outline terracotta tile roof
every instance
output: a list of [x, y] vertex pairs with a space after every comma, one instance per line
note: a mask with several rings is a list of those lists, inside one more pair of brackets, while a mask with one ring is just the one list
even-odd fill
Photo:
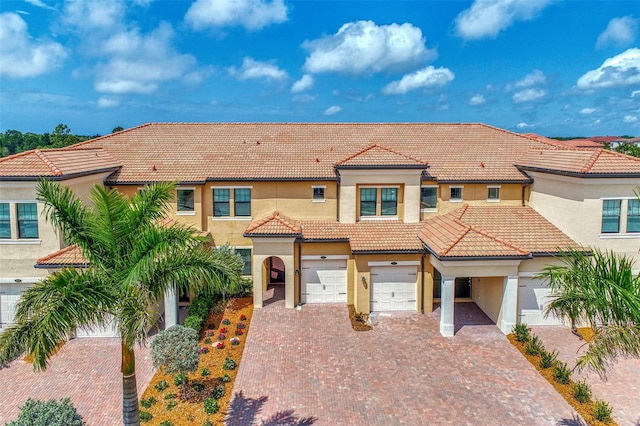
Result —
[[336, 167], [343, 168], [347, 168], [352, 167], [356, 168], [365, 167], [399, 167], [404, 168], [408, 167], [415, 168], [427, 168], [427, 162], [414, 158], [377, 144], [373, 144], [355, 153], [336, 163]]
[[114, 170], [119, 166], [119, 162], [115, 159], [103, 148], [84, 148], [82, 149], [58, 149], [32, 150], [20, 153], [0, 159], [0, 177], [12, 177], [33, 178], [41, 176], [50, 177], [58, 177], [102, 171]]
[[282, 215], [277, 210], [274, 213], [266, 217], [253, 222], [248, 226], [243, 235], [250, 237], [259, 236], [298, 236], [301, 232], [301, 228], [299, 222]]
[[36, 267], [47, 268], [59, 268], [67, 266], [84, 266], [88, 265], [88, 261], [82, 254], [80, 248], [76, 245], [71, 245], [41, 258], [36, 261]]
[[559, 249], [582, 248], [530, 207], [505, 207], [499, 206], [489, 207], [464, 205], [462, 208], [427, 220], [419, 236], [432, 253], [442, 258], [489, 257], [528, 257], [532, 254], [541, 254], [556, 253]]
[[319, 241], [349, 241], [352, 252], [419, 252], [423, 250], [422, 244], [418, 238], [418, 233], [422, 227], [421, 223], [406, 224], [402, 222], [391, 220], [367, 220], [354, 223], [346, 224], [328, 221], [301, 221], [303, 239], [308, 242]]
[[524, 170], [536, 170], [586, 176], [593, 175], [621, 175], [640, 176], [640, 158], [637, 158], [603, 149], [568, 149], [551, 151], [547, 150], [533, 150], [529, 152], [515, 162], [516, 166]]
[[[443, 181], [511, 181], [526, 182], [530, 180], [512, 164], [529, 150], [555, 148], [550, 144], [483, 124], [381, 123], [154, 123], [84, 142], [69, 148], [102, 147], [122, 163], [123, 167], [109, 178], [108, 183], [134, 183], [156, 181], [203, 182], [207, 180], [336, 179], [334, 165], [352, 155], [376, 144], [405, 157], [402, 164], [406, 164], [412, 159], [421, 164], [429, 164], [429, 174]], [[395, 163], [399, 157], [389, 155]], [[378, 156], [379, 162], [385, 156]]]

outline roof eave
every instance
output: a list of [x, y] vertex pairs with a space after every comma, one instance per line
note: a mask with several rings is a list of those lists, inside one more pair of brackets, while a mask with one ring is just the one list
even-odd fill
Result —
[[552, 174], [572, 177], [583, 178], [629, 178], [640, 177], [640, 172], [620, 173], [619, 172], [613, 173], [592, 173], [576, 172], [559, 170], [542, 168], [538, 167], [524, 166], [516, 166], [519, 170], [523, 171], [529, 171]]
[[113, 173], [118, 170], [121, 166], [99, 169], [83, 172], [73, 173], [58, 175], [42, 175], [20, 176], [0, 176], [0, 181], [37, 181], [42, 178], [53, 181], [62, 181], [75, 178], [97, 174], [109, 172]]

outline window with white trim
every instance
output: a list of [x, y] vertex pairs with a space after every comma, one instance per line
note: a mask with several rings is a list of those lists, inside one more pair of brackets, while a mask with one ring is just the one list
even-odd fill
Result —
[[461, 202], [462, 200], [462, 193], [463, 187], [461, 186], [451, 186], [450, 189], [450, 201], [455, 202]]
[[437, 186], [427, 186], [421, 188], [421, 209], [426, 210], [435, 210], [437, 207]]
[[640, 200], [634, 199], [628, 200], [627, 215], [627, 228], [626, 226], [627, 233], [640, 233]]
[[487, 201], [492, 202], [499, 202], [500, 200], [500, 186], [488, 186], [487, 189]]
[[234, 191], [234, 215], [236, 216], [251, 217], [251, 188], [235, 188]]
[[377, 196], [377, 188], [360, 188], [360, 216], [376, 216]]
[[243, 266], [242, 275], [252, 275], [252, 250], [249, 248], [236, 248], [235, 250], [242, 258], [243, 262]]
[[386, 216], [393, 216], [397, 215], [398, 189], [399, 188], [381, 188], [381, 215]]
[[325, 200], [325, 191], [326, 187], [324, 186], [313, 186], [312, 189], [312, 201], [315, 202], [324, 202]]
[[602, 221], [602, 233], [620, 233], [620, 222], [621, 200], [603, 200]]
[[23, 239], [33, 239], [38, 238], [38, 222], [37, 203], [18, 203], [17, 206], [18, 230], [18, 238]]
[[10, 203], [0, 203], [0, 239], [10, 239], [11, 237], [10, 209]]
[[213, 217], [226, 217], [230, 216], [230, 190], [227, 188], [214, 188], [213, 191]]
[[177, 212], [194, 212], [194, 199], [195, 189], [176, 189], [177, 197]]

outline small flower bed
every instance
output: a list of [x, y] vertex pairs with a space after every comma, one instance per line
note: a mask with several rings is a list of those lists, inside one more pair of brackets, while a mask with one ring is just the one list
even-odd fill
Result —
[[[182, 401], [182, 387], [174, 384], [175, 378], [158, 370], [140, 399], [150, 408], [142, 407], [145, 412], [145, 425], [155, 425], [168, 424], [179, 425], [187, 423], [196, 425], [211, 424], [223, 424], [232, 395], [233, 385], [241, 359], [253, 307], [250, 298], [231, 300], [223, 314], [218, 314], [217, 322], [211, 320], [214, 314], [205, 322], [206, 328], [201, 336], [200, 347], [200, 363], [197, 371], [186, 376], [185, 380], [189, 383], [186, 400]], [[218, 337], [222, 333], [226, 338], [206, 345], [204, 340]], [[242, 334], [227, 339], [226, 333], [242, 330]], [[236, 327], [240, 323], [245, 327]], [[209, 350], [215, 346], [216, 350]]]

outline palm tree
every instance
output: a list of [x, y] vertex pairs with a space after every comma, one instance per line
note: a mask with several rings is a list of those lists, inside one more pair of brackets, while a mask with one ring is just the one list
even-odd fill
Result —
[[587, 350], [578, 360], [577, 369], [590, 368], [605, 378], [606, 371], [618, 357], [632, 356], [640, 359], [640, 276], [634, 277], [632, 271], [633, 261], [625, 256], [618, 255], [611, 251], [593, 250], [592, 255], [576, 250], [571, 250], [560, 255], [563, 265], [546, 267], [537, 278], [548, 279], [552, 291], [550, 295], [551, 301], [547, 306], [545, 315], [551, 314], [568, 317], [572, 323], [586, 323], [594, 330], [594, 337]]
[[165, 183], [153, 184], [130, 199], [115, 190], [96, 185], [88, 195], [94, 207], [87, 206], [67, 188], [41, 179], [37, 186], [38, 199], [44, 203], [47, 219], [58, 229], [67, 243], [78, 245], [89, 263], [87, 269], [64, 268], [50, 275], [25, 293], [16, 310], [15, 323], [0, 336], [0, 367], [26, 352], [32, 356], [34, 370], [45, 370], [49, 359], [78, 327], [95, 327], [113, 323], [121, 338], [123, 387], [123, 421], [125, 425], [139, 425], [138, 396], [136, 386], [134, 346], [145, 344], [148, 330], [155, 324], [154, 308], [168, 290], [173, 289], [206, 293], [236, 287], [240, 279], [242, 260], [230, 250], [211, 250], [203, 237], [196, 236], [193, 229], [176, 224], [168, 225], [163, 222], [176, 185]]

